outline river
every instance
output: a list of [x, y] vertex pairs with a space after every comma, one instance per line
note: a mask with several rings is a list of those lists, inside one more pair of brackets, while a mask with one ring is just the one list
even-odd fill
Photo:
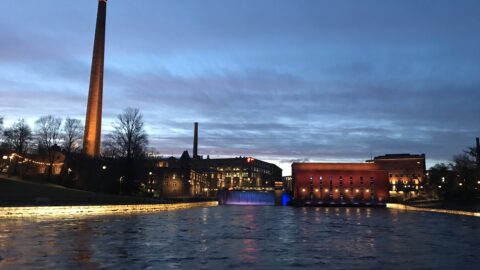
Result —
[[53, 219], [18, 218], [0, 219], [0, 269], [228, 269], [433, 269], [477, 269], [480, 264], [480, 218], [445, 214], [406, 211], [381, 208], [305, 208], [262, 206], [218, 206], [195, 208], [149, 214], [124, 215]]

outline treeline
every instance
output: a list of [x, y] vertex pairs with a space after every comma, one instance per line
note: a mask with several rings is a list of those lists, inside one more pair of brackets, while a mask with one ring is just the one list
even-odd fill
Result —
[[[102, 151], [101, 156], [90, 160], [81, 153], [83, 141], [84, 126], [81, 120], [68, 117], [64, 119], [51, 115], [42, 116], [35, 121], [32, 128], [24, 119], [18, 119], [9, 126], [5, 126], [4, 117], [0, 117], [0, 154], [10, 156], [14, 153], [23, 157], [27, 157], [31, 160], [42, 160], [49, 164], [46, 173], [47, 180], [64, 185], [88, 190], [112, 192], [105, 188], [94, 187], [95, 182], [118, 182], [119, 178], [124, 186], [119, 188], [120, 193], [129, 194], [133, 193], [135, 189], [135, 181], [142, 169], [137, 169], [145, 157], [148, 144], [148, 135], [145, 130], [145, 124], [140, 109], [128, 108], [118, 115], [112, 126], [112, 131], [105, 134], [102, 139]], [[56, 175], [54, 179], [51, 179], [53, 167], [59, 152], [65, 155], [61, 175]], [[9, 161], [9, 173], [18, 175], [17, 168], [24, 166], [21, 158]], [[2, 164], [7, 165], [4, 159]], [[75, 184], [66, 184], [73, 181]]]
[[468, 201], [480, 198], [480, 150], [478, 146], [470, 147], [462, 153], [456, 155], [452, 158], [452, 162], [447, 164], [443, 163], [436, 164], [428, 171], [425, 183], [426, 190], [431, 193], [430, 195], [443, 200], [466, 200]]
[[3, 127], [4, 117], [0, 118], [1, 143], [0, 146], [4, 152], [14, 152], [18, 154], [42, 154], [46, 151], [52, 150], [54, 147], [62, 147], [67, 151], [72, 153], [80, 150], [83, 131], [83, 127], [80, 120], [72, 118], [66, 118], [62, 126], [62, 119], [50, 115], [40, 117], [35, 122], [33, 130], [24, 119], [19, 119], [8, 127]]
[[[81, 120], [68, 117], [64, 120], [61, 118], [50, 115], [40, 117], [34, 123], [33, 129], [23, 118], [17, 120], [8, 127], [4, 126], [4, 117], [0, 115], [0, 149], [4, 152], [13, 152], [18, 154], [43, 155], [47, 154], [52, 151], [62, 151], [66, 153], [77, 153], [81, 151], [83, 138], [84, 126]], [[109, 157], [140, 157], [145, 154], [148, 144], [148, 136], [144, 128], [143, 116], [138, 109], [128, 108], [118, 115], [112, 127], [113, 131], [103, 136], [102, 145], [102, 156]]]

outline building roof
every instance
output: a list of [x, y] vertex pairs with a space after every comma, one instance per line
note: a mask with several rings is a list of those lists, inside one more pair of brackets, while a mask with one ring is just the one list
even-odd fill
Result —
[[383, 170], [378, 164], [372, 163], [292, 163], [292, 170]]
[[414, 155], [407, 153], [403, 153], [399, 154], [387, 154], [382, 156], [378, 156], [374, 157], [374, 160], [383, 159], [397, 159], [414, 158], [425, 158], [425, 154], [412, 154]]

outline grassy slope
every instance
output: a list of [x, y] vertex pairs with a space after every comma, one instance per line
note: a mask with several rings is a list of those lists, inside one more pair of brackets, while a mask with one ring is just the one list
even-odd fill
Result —
[[0, 204], [35, 204], [39, 203], [60, 204], [84, 204], [89, 203], [102, 204], [115, 203], [119, 204], [136, 203], [150, 203], [155, 202], [155, 200], [146, 198], [140, 198], [102, 194], [95, 193], [67, 188], [58, 185], [50, 184], [35, 183], [26, 181], [16, 178], [9, 178], [0, 175]]

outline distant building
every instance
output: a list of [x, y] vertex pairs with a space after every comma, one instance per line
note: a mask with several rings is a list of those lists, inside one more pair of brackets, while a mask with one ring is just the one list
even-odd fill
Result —
[[268, 189], [273, 190], [276, 181], [281, 181], [282, 177], [282, 171], [277, 165], [249, 157], [235, 157], [237, 158], [203, 159], [199, 159], [193, 160], [193, 166], [196, 170], [209, 172], [217, 175], [211, 180], [218, 181], [217, 187], [221, 188], [238, 189]]
[[275, 181], [281, 181], [282, 177], [282, 170], [276, 165], [249, 157], [228, 158], [220, 159], [203, 159], [199, 158], [195, 159], [190, 158], [186, 150], [180, 159], [172, 157], [167, 158], [156, 161], [148, 180], [144, 183], [148, 192], [159, 197], [178, 197], [215, 196], [219, 189], [268, 190], [273, 190], [275, 186]]
[[148, 179], [143, 183], [147, 192], [151, 194], [155, 197], [174, 198], [184, 198], [205, 197], [209, 195], [208, 188], [208, 183], [204, 174], [196, 170], [192, 169], [191, 159], [187, 151], [184, 151], [179, 160], [173, 157], [157, 161], [154, 168], [149, 172]]
[[[60, 175], [64, 164], [65, 156], [62, 152], [58, 151], [54, 151], [52, 158], [52, 164], [50, 164], [50, 160], [46, 157], [42, 155], [29, 155], [27, 154], [21, 155], [14, 153], [2, 157], [4, 170], [8, 171], [12, 174], [18, 174], [22, 176], [29, 175], [33, 176], [48, 175], [50, 172], [52, 176]], [[51, 171], [49, 172], [50, 165], [52, 165]]]
[[293, 180], [292, 176], [284, 176], [282, 177], [283, 187], [284, 191], [291, 193], [293, 190]]
[[389, 196], [388, 187], [388, 173], [378, 165], [373, 163], [292, 163], [293, 190], [293, 198], [294, 204], [301, 205], [384, 205]]
[[282, 169], [275, 165], [252, 157], [218, 158], [212, 159], [207, 156], [207, 159], [198, 154], [198, 123], [194, 123], [193, 157], [191, 158], [186, 150], [180, 159], [172, 157], [157, 160], [149, 175], [149, 179], [145, 181], [144, 185], [147, 192], [159, 197], [177, 197], [216, 196], [218, 189], [243, 190], [267, 190], [274, 191], [276, 182], [282, 181]]
[[425, 178], [426, 172], [425, 154], [418, 155], [406, 154], [388, 154], [376, 157], [372, 160], [366, 161], [379, 165], [380, 167], [388, 172], [390, 187], [390, 191], [397, 191], [399, 188], [404, 187], [412, 188], [418, 190], [421, 186]]

